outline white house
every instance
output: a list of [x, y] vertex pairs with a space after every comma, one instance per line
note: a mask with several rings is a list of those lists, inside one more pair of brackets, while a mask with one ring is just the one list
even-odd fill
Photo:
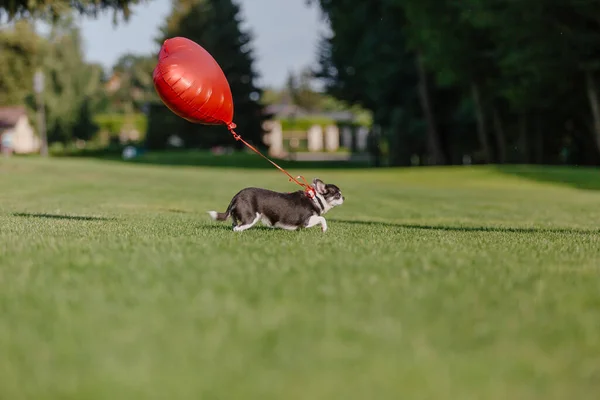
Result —
[[35, 153], [39, 152], [41, 143], [32, 126], [27, 115], [25, 107], [19, 106], [12, 106], [8, 107], [0, 107], [0, 149], [2, 152], [11, 151], [17, 154], [22, 154]]
[[[265, 113], [270, 117], [265, 123], [264, 128], [266, 132], [263, 138], [263, 143], [269, 147], [269, 154], [274, 157], [285, 158], [299, 146], [300, 141], [305, 141], [308, 152], [313, 153], [320, 153], [324, 152], [333, 153], [337, 151], [340, 146], [350, 149], [355, 148], [360, 152], [365, 152], [367, 147], [366, 136], [369, 131], [363, 128], [357, 130], [346, 125], [340, 130], [340, 125], [344, 123], [351, 123], [356, 121], [356, 116], [350, 111], [314, 112], [310, 112], [294, 104], [280, 103], [268, 105], [265, 109]], [[327, 126], [316, 124], [304, 130], [284, 130], [279, 119], [294, 119], [301, 120], [311, 118], [331, 121]], [[353, 140], [354, 136], [358, 136], [357, 145], [353, 147]]]

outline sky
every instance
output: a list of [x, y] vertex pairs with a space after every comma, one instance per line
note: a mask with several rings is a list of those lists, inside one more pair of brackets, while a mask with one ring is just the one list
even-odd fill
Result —
[[[241, 12], [244, 22], [242, 29], [250, 29], [254, 36], [254, 54], [256, 61], [255, 68], [260, 76], [257, 83], [262, 86], [280, 86], [284, 84], [289, 69], [296, 70], [316, 62], [316, 47], [321, 33], [328, 32], [327, 24], [321, 18], [319, 9], [315, 6], [307, 7], [304, 0], [236, 0], [241, 7]], [[154, 42], [159, 33], [159, 28], [171, 10], [171, 0], [152, 0], [133, 7], [131, 19], [127, 23], [120, 19], [117, 26], [113, 25], [112, 12], [100, 15], [95, 19], [89, 18], [81, 19], [80, 26], [84, 41], [86, 61], [99, 62], [108, 70], [123, 53], [148, 54], [157, 53], [160, 47]]]

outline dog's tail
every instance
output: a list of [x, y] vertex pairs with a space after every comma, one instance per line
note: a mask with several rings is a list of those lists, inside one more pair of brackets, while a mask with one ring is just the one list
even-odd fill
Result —
[[232, 211], [236, 208], [238, 196], [241, 194], [237, 193], [232, 199], [229, 204], [225, 212], [209, 211], [208, 212], [212, 220], [217, 221], [224, 221], [228, 219], [231, 215]]
[[212, 220], [219, 221], [225, 221], [229, 216], [229, 210], [225, 212], [209, 211], [208, 212]]
[[217, 221], [224, 221], [228, 219], [231, 214], [231, 212], [235, 206], [234, 203], [235, 197], [230, 203], [227, 208], [225, 212], [209, 211], [208, 212], [212, 220]]

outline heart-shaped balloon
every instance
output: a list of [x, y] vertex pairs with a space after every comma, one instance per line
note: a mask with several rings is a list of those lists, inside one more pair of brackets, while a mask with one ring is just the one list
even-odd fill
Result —
[[153, 72], [153, 79], [155, 88], [161, 99], [168, 108], [177, 115], [193, 123], [212, 125], [222, 124], [231, 126], [233, 118], [233, 100], [229, 84], [223, 71], [212, 55], [201, 46], [193, 41], [183, 37], [172, 37], [163, 43], [158, 56], [158, 62]]
[[177, 115], [193, 123], [212, 125], [224, 124], [232, 134], [235, 140], [242, 141], [245, 145], [272, 164], [288, 176], [290, 180], [305, 188], [307, 195], [314, 198], [314, 189], [305, 182], [301, 183], [282, 168], [266, 157], [253, 146], [245, 141], [233, 129], [237, 127], [233, 122], [233, 101], [230, 87], [225, 75], [220, 66], [210, 53], [198, 44], [186, 38], [180, 37], [175, 37], [164, 41], [158, 56], [158, 62], [153, 72], [153, 79], [155, 88], [161, 99], [168, 108]]

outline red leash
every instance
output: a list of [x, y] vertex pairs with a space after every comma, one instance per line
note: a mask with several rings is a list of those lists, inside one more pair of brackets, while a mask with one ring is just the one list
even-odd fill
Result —
[[308, 184], [303, 176], [299, 176], [296, 178], [303, 179], [304, 183], [299, 182], [298, 180], [291, 176], [288, 172], [264, 155], [258, 150], [248, 143], [238, 134], [233, 130], [237, 127], [235, 123], [231, 122], [226, 126], [231, 133], [236, 141], [240, 141], [256, 153], [268, 161], [281, 171], [287, 175], [290, 179], [288, 180], [294, 182], [305, 189], [305, 192], [308, 197], [312, 199], [315, 195], [315, 191], [313, 187]]

